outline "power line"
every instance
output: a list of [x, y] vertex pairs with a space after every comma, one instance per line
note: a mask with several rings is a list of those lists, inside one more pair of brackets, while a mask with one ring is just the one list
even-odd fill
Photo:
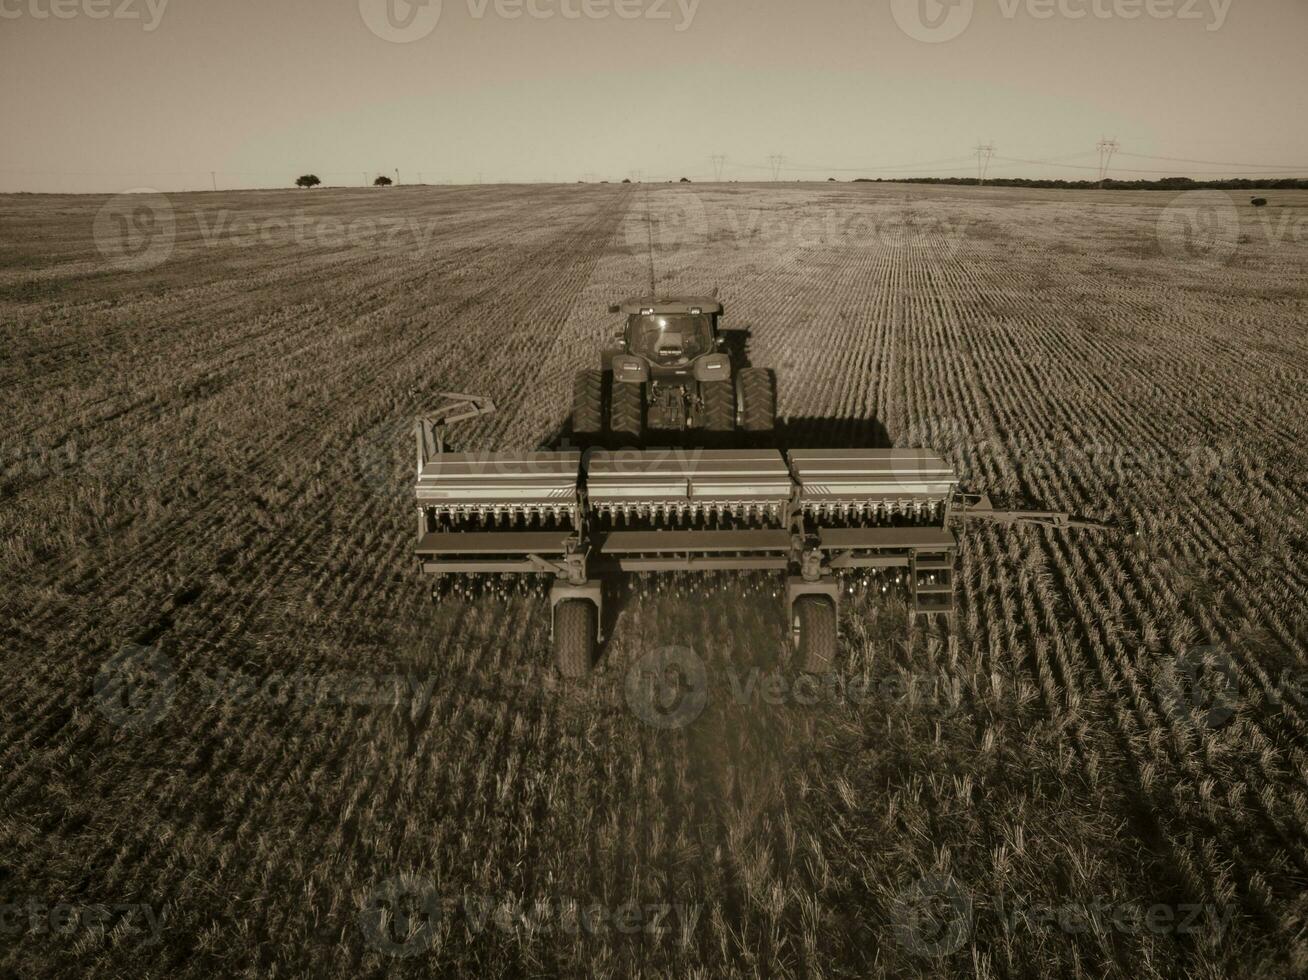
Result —
[[1099, 180], [1101, 188], [1106, 180], [1112, 157], [1120, 148], [1118, 141], [1101, 138], [1097, 146], [1100, 159]]
[[984, 184], [988, 171], [990, 162], [994, 156], [997, 148], [992, 144], [984, 144], [978, 143], [976, 149], [976, 153], [978, 164], [978, 178], [980, 186]]
[[[1259, 171], [1212, 171], [1200, 172], [1196, 171], [1180, 172], [1169, 169], [1157, 169], [1147, 170], [1118, 168], [1118, 173], [1147, 174], [1166, 174], [1174, 176], [1207, 177], [1226, 177], [1246, 175], [1253, 176], [1284, 176], [1287, 171], [1278, 169]], [[1098, 171], [1098, 167], [1094, 166], [1059, 163], [1048, 160], [1034, 160], [1018, 158], [1008, 158], [1000, 156], [995, 159], [1008, 163], [1019, 163], [1037, 166], [1048, 166], [1071, 169]], [[1308, 166], [1302, 169], [1308, 172]]]
[[1230, 166], [1271, 169], [1276, 170], [1289, 170], [1308, 171], [1308, 164], [1284, 165], [1237, 163], [1226, 161], [1210, 161], [1139, 154], [1122, 151], [1123, 155], [1144, 159], [1217, 166]]
[[[931, 161], [919, 161], [903, 164], [875, 164], [856, 167], [824, 166], [801, 164], [781, 168], [789, 172], [874, 172], [880, 170], [895, 170], [899, 171], [911, 168], [924, 168], [939, 164], [951, 164], [960, 163], [974, 159], [973, 154], [968, 156], [947, 158]], [[762, 169], [762, 165], [754, 165], [751, 169]], [[750, 166], [745, 163], [740, 166]]]

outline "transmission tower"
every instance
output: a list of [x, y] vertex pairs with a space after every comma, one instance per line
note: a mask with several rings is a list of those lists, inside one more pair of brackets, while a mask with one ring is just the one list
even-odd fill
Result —
[[715, 176], [715, 182], [722, 182], [723, 171], [726, 159], [726, 155], [713, 155], [711, 158]]
[[978, 174], [979, 184], [983, 186], [988, 174], [989, 163], [996, 151], [996, 147], [992, 144], [983, 144], [979, 143], [975, 150], [978, 162]]
[[1100, 160], [1099, 169], [1099, 182], [1101, 189], [1107, 178], [1112, 157], [1120, 148], [1119, 142], [1115, 139], [1101, 138], [1097, 145]]
[[780, 172], [785, 160], [784, 155], [775, 154], [768, 157], [771, 170], [772, 182], [778, 182], [780, 177]]

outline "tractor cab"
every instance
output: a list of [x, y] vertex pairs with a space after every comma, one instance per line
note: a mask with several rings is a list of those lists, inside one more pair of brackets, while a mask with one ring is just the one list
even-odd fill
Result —
[[694, 298], [660, 299], [634, 298], [610, 308], [612, 312], [627, 313], [627, 321], [622, 337], [623, 353], [644, 359], [652, 369], [684, 369], [700, 357], [718, 352], [717, 318], [722, 314], [722, 305], [714, 298]]
[[610, 306], [609, 311], [626, 317], [617, 345], [601, 352], [601, 368], [581, 371], [575, 376], [571, 432], [582, 439], [602, 439], [627, 445], [640, 445], [646, 431], [671, 432], [698, 429], [723, 436], [731, 432], [771, 433], [775, 420], [775, 381], [770, 371], [734, 361], [718, 329], [723, 307], [715, 296], [663, 297], [638, 296]]
[[659, 367], [684, 367], [696, 358], [715, 349], [714, 328], [711, 316], [686, 314], [652, 314], [647, 316], [635, 315], [630, 318], [624, 341], [627, 350], [648, 360]]

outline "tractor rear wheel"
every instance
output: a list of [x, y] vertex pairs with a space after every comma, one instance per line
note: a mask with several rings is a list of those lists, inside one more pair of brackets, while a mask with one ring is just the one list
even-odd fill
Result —
[[771, 432], [775, 425], [775, 405], [776, 399], [774, 374], [769, 370], [758, 368], [747, 368], [740, 371], [738, 383], [739, 409], [741, 426], [746, 432]]
[[805, 673], [822, 674], [830, 670], [835, 660], [837, 633], [835, 604], [828, 597], [815, 595], [803, 595], [796, 598], [792, 608], [792, 635], [800, 667]]
[[643, 437], [645, 407], [644, 402], [644, 384], [628, 383], [620, 383], [615, 380], [612, 386], [610, 404], [610, 431], [615, 437], [637, 446]]
[[553, 643], [556, 664], [561, 675], [572, 679], [584, 677], [591, 671], [597, 632], [596, 605], [586, 599], [567, 599], [559, 602], [554, 608]]
[[572, 429], [575, 434], [584, 435], [599, 435], [603, 430], [603, 402], [605, 377], [603, 370], [585, 370], [576, 373], [574, 383], [572, 409]]
[[701, 394], [704, 410], [704, 426], [708, 431], [720, 433], [734, 431], [736, 412], [734, 386], [729, 380], [717, 382], [706, 382], [701, 385]]

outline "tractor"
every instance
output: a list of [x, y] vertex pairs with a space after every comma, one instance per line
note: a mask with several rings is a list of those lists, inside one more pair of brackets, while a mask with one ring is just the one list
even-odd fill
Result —
[[598, 439], [607, 436], [626, 444], [640, 445], [647, 431], [667, 433], [694, 430], [712, 434], [772, 432], [775, 422], [776, 392], [773, 371], [744, 365], [742, 356], [733, 353], [719, 324], [724, 308], [715, 295], [707, 297], [635, 297], [609, 307], [610, 314], [624, 314], [627, 319], [614, 347], [602, 351], [602, 368], [579, 371], [575, 377], [572, 408], [572, 430], [577, 437]]

